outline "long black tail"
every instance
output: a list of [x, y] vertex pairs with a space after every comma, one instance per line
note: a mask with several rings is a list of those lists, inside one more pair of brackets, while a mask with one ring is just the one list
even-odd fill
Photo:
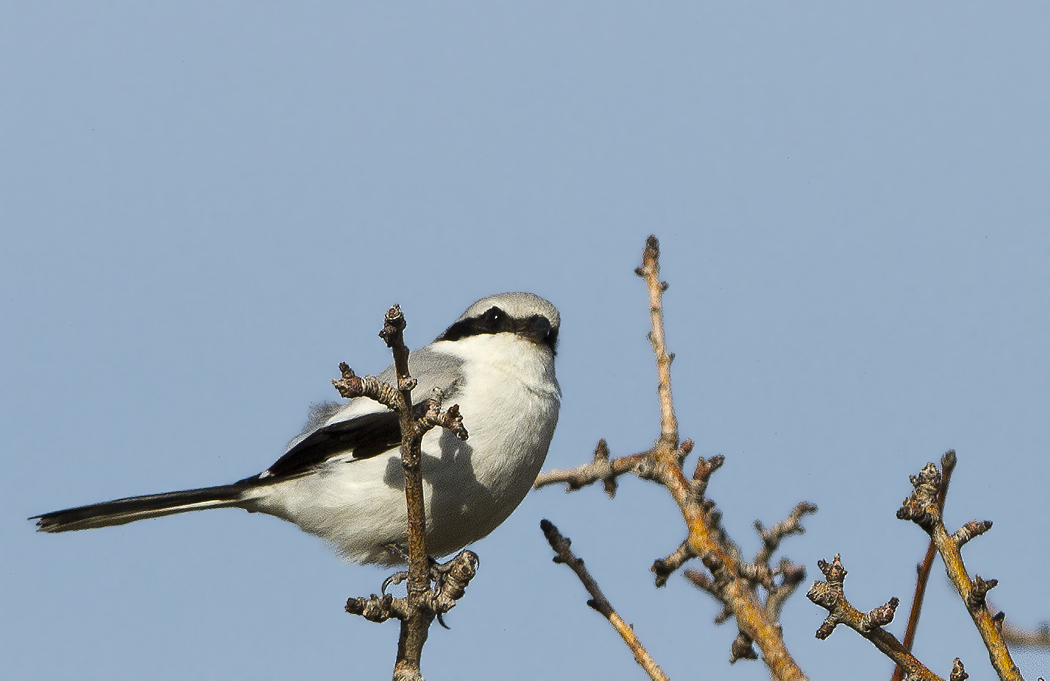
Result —
[[57, 511], [30, 518], [37, 521], [38, 531], [54, 533], [118, 525], [143, 519], [211, 508], [238, 506], [245, 500], [245, 485], [236, 484], [133, 497]]

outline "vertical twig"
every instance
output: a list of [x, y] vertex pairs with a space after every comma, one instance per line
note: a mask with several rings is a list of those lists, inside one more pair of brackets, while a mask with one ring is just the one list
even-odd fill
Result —
[[917, 476], [910, 476], [914, 491], [903, 503], [897, 514], [898, 519], [913, 521], [930, 535], [944, 564], [949, 578], [962, 599], [987, 649], [992, 666], [1002, 681], [1023, 681], [1020, 673], [1013, 661], [1003, 637], [1001, 612], [998, 617], [992, 615], [986, 603], [986, 593], [997, 584], [997, 580], [986, 580], [977, 575], [971, 580], [962, 559], [961, 548], [965, 543], [989, 530], [992, 526], [991, 521], [970, 521], [951, 536], [947, 533], [936, 499], [941, 480], [941, 473], [933, 463], [928, 463]]
[[669, 287], [668, 283], [659, 281], [659, 242], [654, 235], [650, 235], [647, 239], [642, 258], [642, 266], [635, 270], [636, 274], [646, 280], [649, 300], [652, 328], [649, 334], [657, 364], [658, 378], [658, 392], [661, 411], [661, 443], [670, 448], [676, 448], [678, 444], [678, 425], [672, 398], [670, 368], [674, 355], [667, 353], [663, 319], [662, 295]]
[[689, 530], [688, 542], [693, 554], [724, 566], [729, 577], [721, 591], [726, 606], [732, 610], [738, 626], [761, 650], [764, 661], [776, 679], [798, 681], [806, 678], [786, 648], [779, 626], [759, 604], [747, 580], [739, 576], [738, 561], [722, 545], [708, 523], [706, 512], [690, 493], [691, 486], [681, 468], [681, 455], [678, 446], [678, 425], [674, 410], [670, 381], [670, 367], [673, 357], [666, 349], [663, 321], [662, 296], [669, 286], [659, 280], [659, 242], [655, 236], [649, 236], [643, 254], [643, 264], [635, 272], [646, 280], [649, 295], [652, 329], [650, 336], [657, 362], [661, 411], [661, 438], [653, 452], [662, 470], [660, 478], [679, 506]]
[[670, 367], [675, 355], [667, 352], [663, 315], [662, 296], [669, 286], [659, 279], [659, 243], [655, 236], [649, 236], [643, 252], [642, 263], [635, 271], [647, 284], [652, 328], [648, 336], [656, 359], [658, 375], [658, 393], [661, 411], [660, 435], [653, 447], [644, 452], [610, 461], [605, 443], [600, 443], [593, 463], [572, 470], [554, 471], [540, 475], [535, 482], [536, 488], [559, 482], [566, 482], [570, 491], [602, 479], [610, 495], [615, 489], [615, 476], [630, 472], [663, 485], [678, 505], [688, 530], [687, 540], [671, 557], [654, 565], [658, 583], [690, 557], [698, 557], [719, 576], [714, 581], [717, 597], [736, 620], [742, 638], [757, 645], [772, 676], [780, 681], [801, 681], [807, 678], [787, 651], [776, 616], [761, 605], [738, 557], [739, 552], [728, 544], [703, 493], [706, 483], [704, 476], [687, 479], [682, 469], [683, 461], [694, 446], [691, 440], [679, 443], [679, 433], [671, 389]]
[[[348, 599], [345, 609], [348, 613], [360, 615], [371, 621], [380, 622], [396, 617], [401, 623], [398, 650], [393, 676], [394, 681], [422, 681], [420, 665], [422, 651], [432, 620], [453, 608], [476, 573], [478, 562], [476, 554], [465, 550], [448, 562], [436, 567], [442, 575], [434, 590], [430, 589], [432, 571], [425, 543], [426, 523], [421, 470], [421, 441], [427, 431], [434, 426], [447, 429], [463, 441], [469, 437], [456, 404], [441, 412], [441, 391], [436, 391], [418, 408], [412, 405], [411, 392], [417, 383], [409, 374], [408, 360], [409, 354], [403, 340], [403, 331], [406, 325], [401, 309], [396, 304], [387, 312], [383, 329], [379, 334], [393, 351], [397, 384], [396, 389], [373, 376], [358, 377], [346, 363], [340, 363], [341, 379], [332, 382], [343, 398], [369, 397], [397, 413], [401, 432], [401, 454], [405, 485], [409, 558], [407, 598], [394, 598], [391, 594]], [[405, 573], [397, 573], [383, 584], [402, 582]]]
[[399, 306], [395, 305], [386, 314], [384, 328], [379, 334], [392, 350], [397, 380], [397, 388], [401, 395], [401, 403], [397, 411], [402, 435], [401, 457], [404, 475], [407, 510], [407, 524], [409, 539], [408, 617], [401, 620], [401, 630], [393, 677], [395, 681], [422, 681], [420, 665], [422, 650], [435, 614], [423, 606], [423, 601], [430, 589], [429, 560], [425, 543], [426, 530], [421, 468], [421, 445], [422, 435], [413, 415], [411, 393], [416, 381], [410, 377], [408, 362], [409, 351], [404, 343], [403, 334], [406, 322]]
[[[912, 651], [925, 592], [936, 553], [936, 547], [931, 537], [923, 562], [918, 566], [915, 590], [906, 630], [902, 645], [908, 653]], [[954, 450], [950, 450], [942, 456], [941, 462], [943, 471], [937, 499], [938, 511], [943, 513], [947, 491], [956, 462], [956, 454]], [[905, 670], [901, 665], [897, 665], [890, 681], [900, 681], [904, 679]]]

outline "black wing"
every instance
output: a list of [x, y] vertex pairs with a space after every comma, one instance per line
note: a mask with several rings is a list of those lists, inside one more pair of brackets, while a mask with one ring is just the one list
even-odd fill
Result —
[[354, 458], [370, 458], [399, 445], [401, 441], [401, 431], [396, 413], [387, 410], [367, 414], [319, 428], [291, 448], [261, 475], [247, 480], [270, 482], [274, 478], [285, 478], [303, 474], [335, 455], [351, 451]]
[[[334, 456], [351, 452], [355, 460], [373, 457], [399, 445], [401, 441], [401, 433], [397, 415], [389, 409], [366, 414], [318, 428], [294, 445], [263, 474], [246, 479], [240, 482], [263, 484], [273, 482], [275, 478], [286, 478], [304, 474]], [[445, 409], [453, 403], [458, 393], [462, 362], [459, 358], [427, 348], [410, 353], [409, 362], [410, 371], [416, 362], [425, 360], [431, 371], [418, 378], [419, 382], [412, 395], [417, 405], [429, 398], [433, 387], [443, 388]], [[395, 380], [393, 367], [389, 367], [377, 377], [391, 384]], [[452, 382], [441, 385], [435, 379], [446, 379], [450, 376], [457, 376]]]

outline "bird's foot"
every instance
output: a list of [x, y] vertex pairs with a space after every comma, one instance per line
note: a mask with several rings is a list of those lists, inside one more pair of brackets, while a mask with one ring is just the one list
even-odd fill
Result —
[[[451, 568], [444, 564], [439, 563], [433, 556], [428, 556], [429, 570], [429, 578], [435, 592], [440, 590], [444, 576], [448, 573]], [[404, 582], [409, 578], [409, 571], [405, 570], [396, 572], [385, 579], [382, 585], [381, 593], [385, 594], [387, 589], [391, 586], [395, 586]], [[406, 551], [400, 546], [392, 545], [390, 548], [401, 556], [406, 563], [409, 557]]]
[[[440, 563], [432, 556], [428, 556], [429, 570], [429, 579], [433, 586], [432, 590], [436, 593], [443, 588], [445, 579], [455, 565], [455, 560], [451, 560], [445, 563]], [[396, 572], [385, 579], [382, 585], [381, 593], [385, 595], [388, 588], [405, 582], [409, 576], [409, 572], [405, 570]], [[391, 548], [401, 555], [407, 562], [408, 556], [401, 546], [392, 546]]]

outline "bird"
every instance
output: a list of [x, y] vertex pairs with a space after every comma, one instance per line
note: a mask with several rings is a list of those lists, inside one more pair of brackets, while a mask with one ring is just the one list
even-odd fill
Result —
[[[547, 455], [559, 416], [561, 393], [554, 368], [560, 325], [559, 311], [548, 301], [532, 293], [500, 293], [477, 301], [430, 344], [409, 354], [409, 371], [417, 382], [412, 401], [424, 402], [436, 387], [445, 404], [457, 403], [470, 439], [463, 441], [444, 428], [431, 429], [422, 439], [422, 465], [428, 554], [445, 557], [490, 534], [517, 508], [534, 482]], [[408, 541], [403, 471], [399, 452], [401, 434], [396, 413], [364, 396], [343, 403], [329, 402], [312, 406], [306, 426], [287, 446], [284, 455], [263, 472], [230, 484], [120, 499], [33, 516], [39, 532], [54, 533], [97, 528], [192, 511], [231, 507], [275, 516], [325, 540], [351, 562], [389, 567], [406, 563]], [[378, 379], [397, 385], [393, 365], [378, 375]]]

